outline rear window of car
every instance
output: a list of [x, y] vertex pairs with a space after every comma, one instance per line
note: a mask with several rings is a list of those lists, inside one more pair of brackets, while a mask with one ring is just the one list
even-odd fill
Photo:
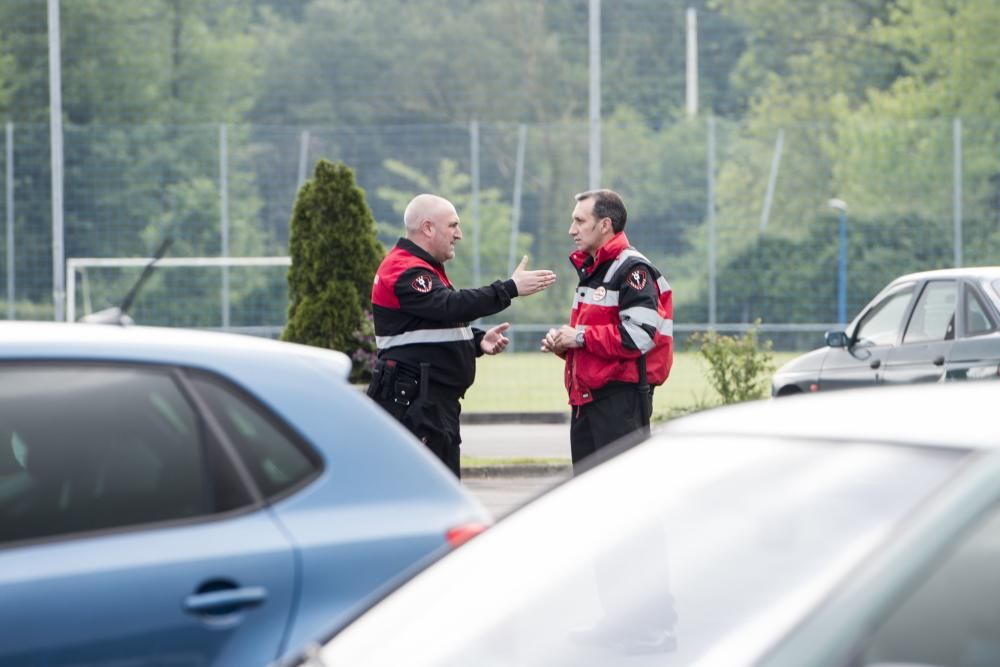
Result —
[[317, 455], [301, 442], [263, 406], [228, 382], [208, 373], [189, 371], [188, 377], [246, 466], [258, 488], [265, 498], [273, 499], [299, 486], [315, 476], [320, 471], [320, 461]]

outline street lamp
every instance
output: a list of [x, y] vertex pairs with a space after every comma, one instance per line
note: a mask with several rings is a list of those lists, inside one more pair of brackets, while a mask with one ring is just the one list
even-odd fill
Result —
[[837, 197], [829, 200], [828, 205], [839, 211], [839, 251], [838, 274], [838, 322], [842, 325], [846, 325], [846, 307], [847, 253], [846, 214], [847, 206], [845, 202]]

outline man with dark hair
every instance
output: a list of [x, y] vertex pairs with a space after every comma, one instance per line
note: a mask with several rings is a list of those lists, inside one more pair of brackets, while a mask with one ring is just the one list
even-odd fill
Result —
[[[652, 389], [667, 379], [672, 363], [672, 294], [670, 286], [647, 258], [632, 248], [624, 232], [628, 212], [620, 196], [607, 189], [578, 193], [569, 232], [577, 248], [569, 257], [580, 277], [568, 325], [548, 331], [540, 348], [565, 358], [565, 382], [573, 410], [570, 435], [574, 473], [579, 473], [603, 458], [595, 455], [609, 443], [649, 427], [652, 405]], [[654, 549], [627, 549], [618, 557], [598, 557], [595, 562], [595, 581], [604, 615], [593, 627], [576, 629], [570, 636], [580, 644], [598, 644], [625, 653], [669, 652], [676, 649], [674, 600], [669, 590], [665, 537], [659, 527], [649, 533]], [[620, 605], [622, 564], [658, 590], [637, 616], [629, 613], [627, 605]]]
[[476, 357], [501, 353], [509, 342], [504, 334], [510, 323], [503, 323], [485, 331], [469, 326], [469, 322], [505, 310], [513, 298], [537, 293], [555, 282], [556, 274], [547, 270], [526, 270], [526, 256], [509, 279], [474, 289], [454, 289], [445, 272], [444, 263], [455, 256], [455, 243], [462, 239], [459, 217], [452, 203], [441, 197], [424, 193], [411, 200], [404, 213], [405, 238], [401, 238], [380, 265], [373, 281], [372, 300], [378, 358], [367, 394], [417, 436], [456, 476], [460, 476], [460, 399], [475, 379]]
[[624, 232], [627, 216], [626, 208], [620, 196], [611, 190], [602, 189], [578, 193], [569, 232], [577, 248], [569, 257], [580, 278], [568, 325], [549, 330], [542, 342], [542, 350], [554, 353], [565, 359], [565, 382], [573, 411], [570, 436], [574, 471], [581, 471], [581, 462], [608, 444], [639, 429], [648, 429], [651, 413], [653, 388], [664, 382], [669, 375], [673, 354], [672, 291], [666, 280], [648, 259], [631, 246]]

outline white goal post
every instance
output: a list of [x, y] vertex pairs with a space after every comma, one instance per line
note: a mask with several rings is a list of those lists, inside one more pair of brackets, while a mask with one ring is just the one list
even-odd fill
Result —
[[[87, 268], [111, 268], [144, 267], [154, 261], [152, 257], [110, 258], [67, 258], [66, 263], [66, 322], [76, 322], [76, 311], [77, 273], [84, 275]], [[291, 258], [287, 256], [273, 256], [271, 257], [209, 257], [161, 258], [155, 262], [156, 267], [241, 267], [291, 266]], [[222, 294], [223, 308], [226, 309], [228, 305], [228, 289], [223, 288]]]

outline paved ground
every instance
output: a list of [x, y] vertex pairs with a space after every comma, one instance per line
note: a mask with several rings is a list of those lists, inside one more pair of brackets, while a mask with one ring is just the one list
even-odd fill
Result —
[[[568, 463], [570, 458], [568, 423], [538, 424], [501, 423], [497, 424], [463, 424], [461, 428], [463, 441], [462, 452], [464, 456], [493, 459], [516, 459], [530, 458], [563, 459]], [[462, 482], [472, 491], [496, 518], [500, 518], [518, 506], [564, 479], [567, 474], [553, 474], [543, 475], [506, 475], [481, 478], [466, 476]]]
[[499, 519], [525, 502], [562, 481], [566, 476], [525, 477], [463, 478], [463, 484], [474, 494], [493, 515], [495, 519]]
[[481, 458], [551, 458], [570, 459], [569, 430], [569, 423], [551, 424], [524, 424], [502, 423], [500, 424], [465, 424], [461, 425], [462, 445], [462, 455]]

